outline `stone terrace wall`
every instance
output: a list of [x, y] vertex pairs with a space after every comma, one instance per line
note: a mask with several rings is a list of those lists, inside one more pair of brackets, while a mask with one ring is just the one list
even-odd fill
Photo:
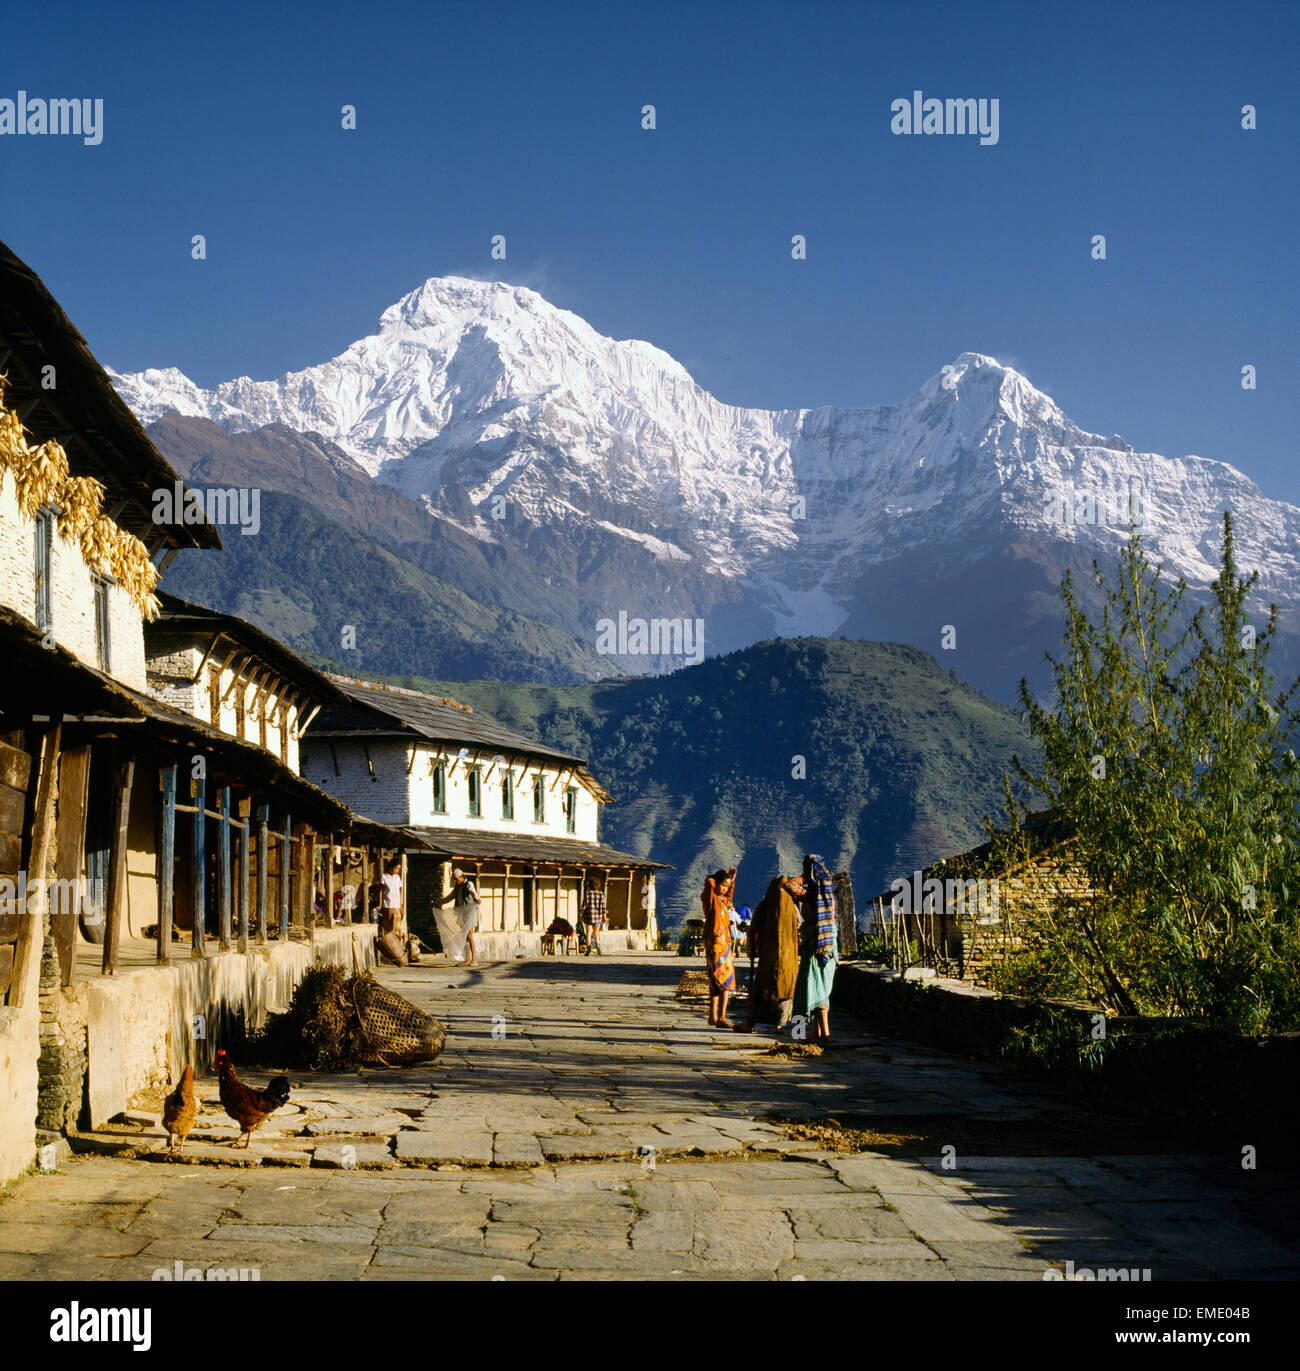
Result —
[[[1300, 1075], [1300, 1033], [1251, 1038], [1228, 1030], [1166, 1020], [1107, 1018], [1109, 1045], [1101, 1067], [1094, 1071], [1054, 1072], [1052, 1078], [1073, 1087], [1103, 1109], [1225, 1131], [1247, 1145], [1261, 1136], [1289, 1128], [1291, 1088]], [[937, 983], [863, 965], [840, 964], [834, 984], [832, 1007], [856, 1014], [873, 1029], [952, 1052], [1006, 1063], [1002, 1050], [1013, 1029], [1028, 1026], [1047, 1009], [1077, 1022], [1081, 1036], [1091, 1032], [1097, 1007], [1066, 1001], [1036, 1002], [954, 982]]]

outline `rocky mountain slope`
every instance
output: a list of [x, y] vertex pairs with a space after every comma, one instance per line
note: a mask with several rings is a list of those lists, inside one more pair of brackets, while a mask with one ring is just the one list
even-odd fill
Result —
[[[1200, 591], [1212, 576], [1220, 510], [1234, 511], [1242, 565], [1261, 570], [1261, 601], [1277, 600], [1287, 632], [1300, 630], [1300, 509], [1268, 499], [1234, 466], [1198, 457], [1169, 458], [1085, 431], [1016, 371], [976, 352], [962, 353], [900, 403], [858, 409], [757, 410], [726, 405], [708, 393], [669, 355], [645, 342], [611, 340], [529, 289], [452, 277], [431, 279], [383, 313], [377, 331], [321, 365], [271, 381], [233, 380], [206, 391], [172, 368], [115, 377], [122, 394], [147, 423], [171, 412], [208, 419], [230, 433], [319, 434], [365, 473], [420, 505], [432, 522], [406, 555], [465, 590], [594, 643], [599, 619], [613, 615], [702, 618], [707, 649], [722, 652], [772, 634], [835, 633], [910, 641], [942, 653], [943, 664], [1005, 699], [1022, 673], [1041, 680], [1040, 654], [1057, 639], [1054, 588], [1064, 569], [1112, 560], [1132, 506], [1157, 559]], [[618, 664], [631, 672], [681, 663], [628, 656]]]

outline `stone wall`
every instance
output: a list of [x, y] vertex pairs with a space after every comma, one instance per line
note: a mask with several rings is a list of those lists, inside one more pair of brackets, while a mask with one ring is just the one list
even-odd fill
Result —
[[38, 1068], [39, 1088], [36, 1122], [40, 1128], [58, 1131], [77, 1127], [82, 1111], [86, 1066], [86, 1023], [84, 1013], [76, 1003], [61, 994], [61, 970], [54, 939], [46, 936], [41, 963], [39, 1046]]
[[0, 1005], [0, 1125], [0, 1186], [22, 1174], [36, 1159], [36, 1119], [39, 1083], [38, 1070], [40, 1011], [38, 993], [39, 959], [33, 958], [29, 968], [29, 988], [24, 1004], [19, 1010]]
[[87, 979], [57, 992], [65, 1002], [63, 1024], [85, 1021], [87, 1032], [86, 1072], [90, 1127], [97, 1126], [127, 1108], [137, 1094], [173, 1083], [188, 1060], [203, 1070], [210, 1069], [217, 1049], [243, 1028], [260, 1028], [268, 1013], [286, 1009], [301, 978], [309, 966], [332, 964], [363, 969], [374, 964], [373, 928], [317, 929], [314, 947], [306, 942], [278, 943], [199, 959], [180, 953], [172, 963]]
[[[54, 640], [88, 665], [97, 669], [93, 580], [78, 545], [59, 534], [56, 521], [51, 550], [51, 611]], [[35, 623], [35, 522], [19, 510], [12, 473], [0, 470], [0, 602]], [[137, 690], [146, 689], [142, 615], [125, 590], [113, 584], [109, 591], [110, 647], [111, 675]]]
[[[1184, 1124], [1192, 1131], [1210, 1132], [1239, 1144], [1256, 1143], [1259, 1137], [1286, 1134], [1290, 1115], [1277, 1101], [1300, 1072], [1300, 1033], [1253, 1038], [1225, 1029], [1179, 1021], [1108, 1017], [1105, 1021], [1106, 1048], [1096, 1069], [1038, 1069], [1031, 1060], [1021, 1065], [1068, 1086], [1100, 1109]], [[897, 973], [864, 965], [841, 964], [835, 978], [832, 1007], [855, 1014], [874, 1030], [949, 1051], [1012, 1065], [1004, 1051], [1013, 1031], [1041, 1020], [1046, 1008], [1055, 1018], [1076, 1023], [1081, 1042], [1093, 1034], [1099, 1008], [1069, 1001], [1031, 1001], [951, 981], [937, 983], [932, 976]]]
[[[969, 1056], [997, 1059], [1012, 1029], [1028, 1025], [1039, 1012], [1038, 1005], [1027, 998], [1004, 996], [983, 988], [952, 981], [937, 983], [934, 977], [912, 973], [902, 977], [897, 972], [843, 962], [836, 971], [832, 1004], [865, 1020], [873, 1029]], [[1099, 1010], [1093, 1006], [1056, 1000], [1051, 1006], [1078, 1021], [1081, 1031], [1087, 1031]]]

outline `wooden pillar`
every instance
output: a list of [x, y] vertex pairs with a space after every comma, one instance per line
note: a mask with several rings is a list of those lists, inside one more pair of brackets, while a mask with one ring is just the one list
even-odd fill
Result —
[[231, 831], [230, 818], [231, 790], [229, 786], [222, 786], [218, 794], [219, 825], [218, 832], [218, 897], [219, 947], [222, 952], [229, 951], [231, 944], [231, 915], [232, 911], [231, 888]]
[[335, 885], [333, 851], [333, 833], [325, 835], [324, 864], [324, 882], [326, 925], [332, 927], [334, 919], [334, 893]]
[[402, 894], [402, 907], [400, 913], [400, 926], [399, 935], [403, 940], [409, 933], [408, 913], [409, 905], [408, 876], [408, 862], [406, 850], [402, 850], [400, 854], [400, 874]]
[[314, 843], [311, 829], [304, 825], [297, 841], [297, 896], [294, 922], [301, 928], [310, 929], [314, 922], [313, 914], [314, 896]]
[[134, 757], [127, 756], [117, 762], [114, 772], [112, 825], [108, 883], [107, 913], [102, 968], [103, 974], [112, 974], [116, 969], [122, 924], [125, 919], [127, 891], [127, 845], [130, 805], [134, 768]]
[[55, 877], [63, 883], [58, 888], [64, 892], [72, 890], [77, 893], [70, 905], [51, 908], [51, 930], [59, 957], [63, 986], [72, 984], [75, 971], [75, 952], [77, 937], [77, 919], [84, 896], [83, 864], [90, 753], [88, 745], [64, 751], [59, 764], [59, 790], [57, 804], [57, 847]]
[[267, 940], [267, 922], [269, 859], [269, 805], [261, 804], [256, 807], [255, 815], [257, 848], [256, 925], [255, 939], [258, 945], [264, 945]]
[[194, 803], [192, 853], [193, 911], [192, 944], [192, 956], [205, 958], [206, 888], [206, 863], [205, 842], [206, 820], [206, 781], [204, 777], [194, 779]]
[[[51, 727], [43, 733], [34, 805], [32, 836], [27, 858], [28, 882], [44, 881], [48, 875], [50, 849], [54, 834], [55, 808], [55, 782], [61, 747], [61, 717], [55, 716]], [[10, 984], [9, 1003], [12, 1008], [21, 1007], [26, 997], [26, 985], [33, 957], [39, 959], [44, 934], [43, 915], [39, 918], [25, 917], [21, 919]]]
[[289, 935], [290, 915], [291, 866], [293, 845], [291, 816], [286, 813], [281, 841], [280, 900], [280, 939], [287, 942]]
[[161, 767], [162, 805], [158, 862], [159, 907], [157, 961], [161, 964], [169, 963], [174, 911], [174, 871], [177, 769], [175, 765]]
[[361, 851], [362, 860], [361, 865], [361, 887], [359, 893], [359, 904], [362, 923], [368, 923], [370, 910], [370, 849], [369, 844], [363, 844]]
[[250, 853], [252, 830], [251, 815], [244, 814], [243, 825], [238, 834], [238, 878], [237, 883], [238, 949], [241, 954], [247, 954], [249, 943], [250, 884]]

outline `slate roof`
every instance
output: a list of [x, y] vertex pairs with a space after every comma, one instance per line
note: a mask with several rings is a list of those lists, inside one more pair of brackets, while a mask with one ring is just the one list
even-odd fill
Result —
[[618, 851], [603, 844], [574, 838], [538, 837], [525, 834], [505, 834], [487, 830], [416, 826], [406, 826], [401, 830], [419, 838], [425, 846], [446, 857], [485, 860], [521, 860], [545, 863], [561, 862], [581, 866], [627, 866], [643, 869], [671, 869], [666, 864]]
[[459, 703], [419, 692], [331, 676], [331, 680], [352, 702], [363, 707], [363, 712], [325, 709], [312, 732], [314, 738], [380, 735], [395, 731], [366, 716], [365, 711], [375, 712], [401, 725], [396, 734], [413, 731], [430, 740], [450, 742], [546, 757], [581, 766], [585, 759], [545, 745], [517, 733]]

